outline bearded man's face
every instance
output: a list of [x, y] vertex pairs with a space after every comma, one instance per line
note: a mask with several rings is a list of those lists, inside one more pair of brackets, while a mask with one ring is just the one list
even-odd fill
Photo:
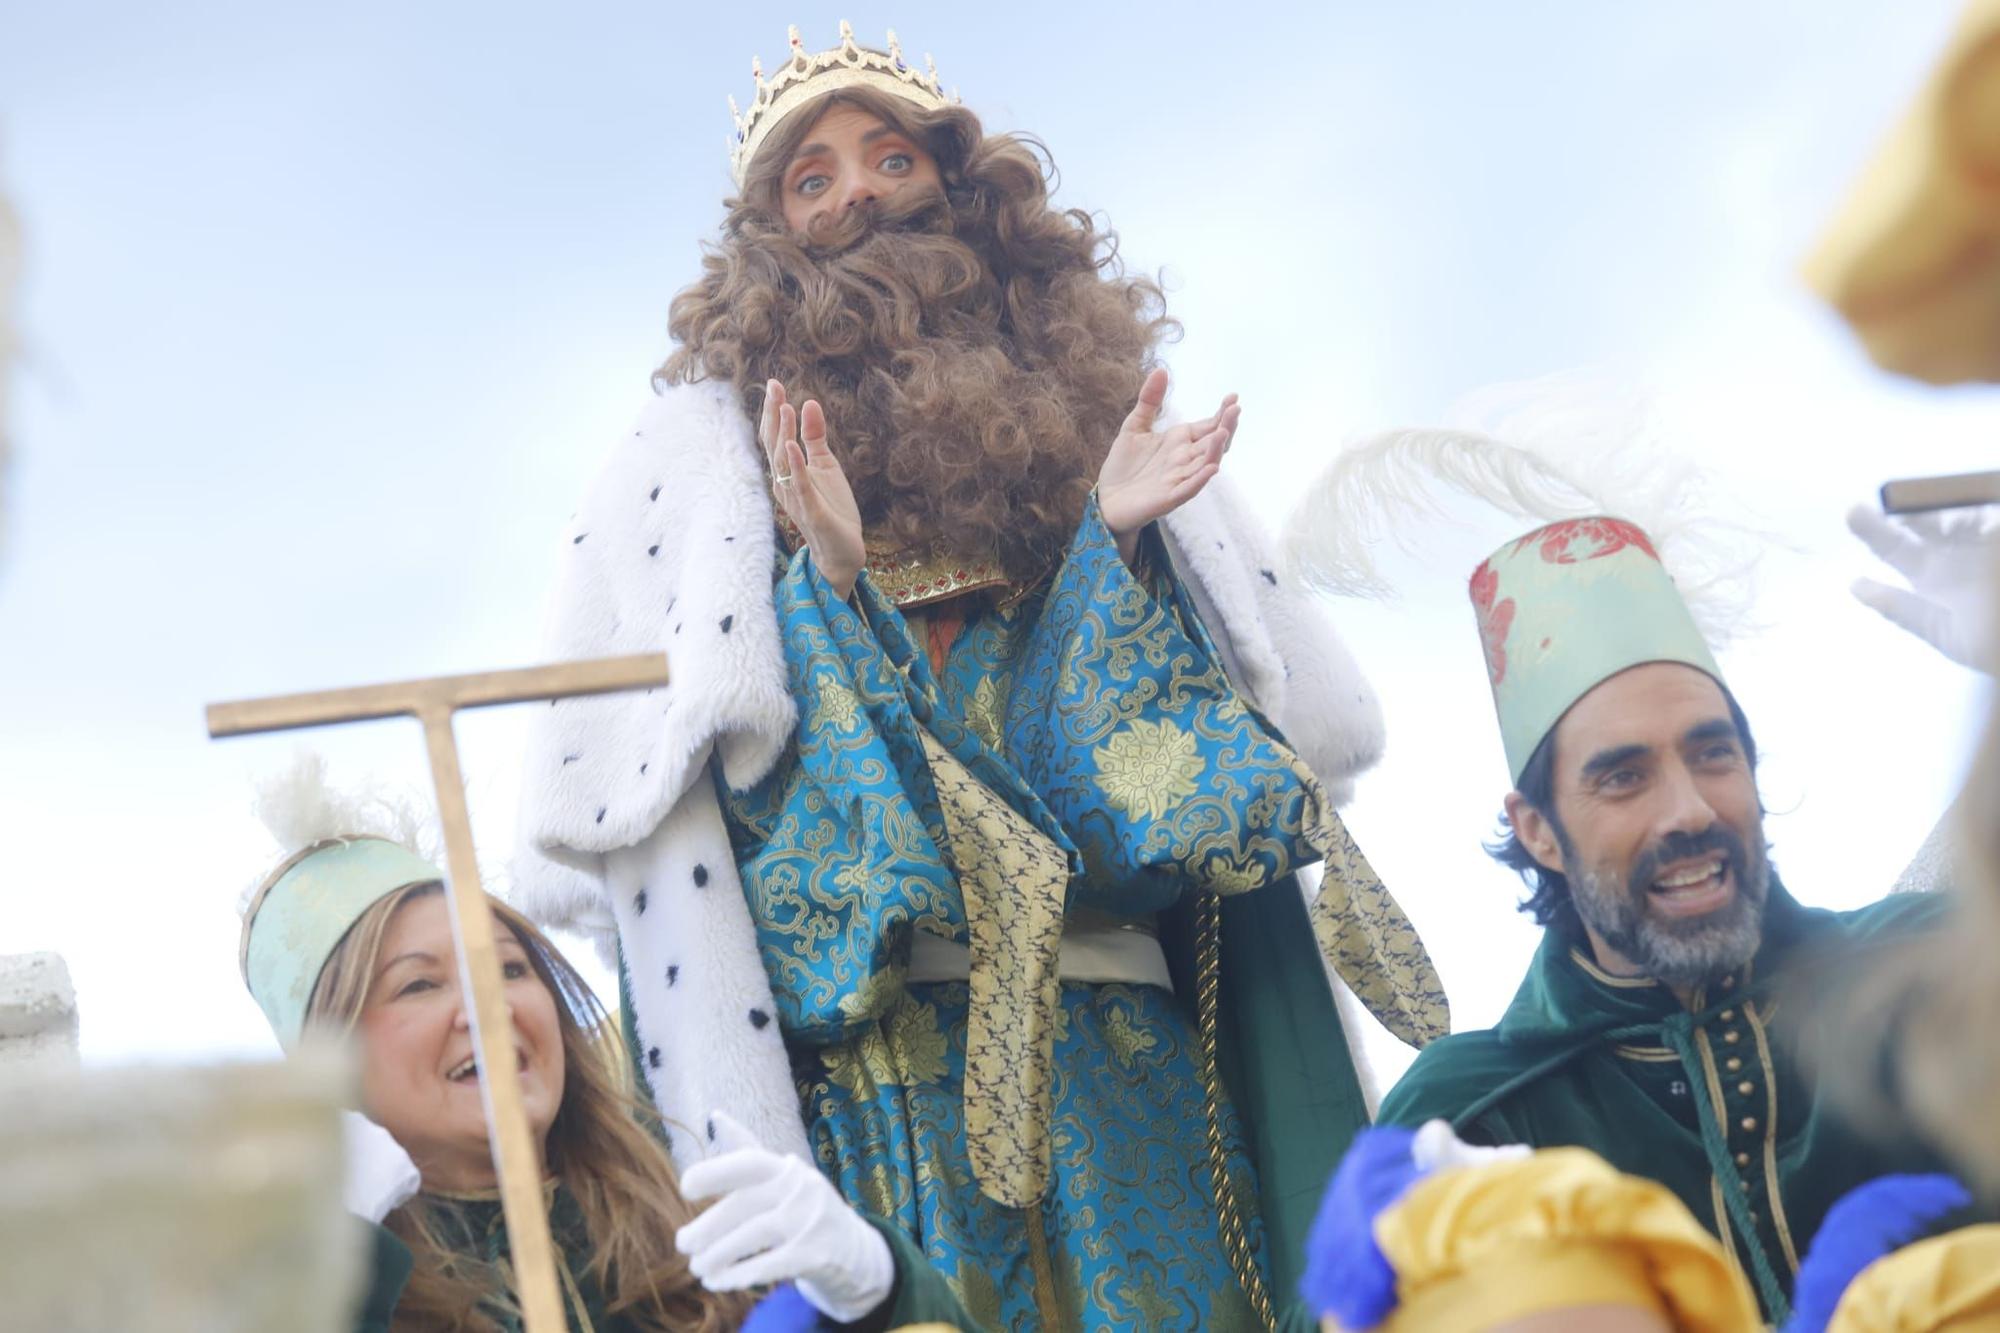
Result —
[[1522, 811], [1517, 828], [1536, 857], [1568, 877], [1574, 905], [1601, 963], [1614, 972], [1647, 976], [1679, 988], [1705, 984], [1743, 967], [1758, 949], [1770, 876], [1761, 812], [1749, 759], [1720, 686], [1704, 672], [1675, 663], [1652, 663], [1627, 670], [1600, 684], [1570, 709], [1556, 728], [1553, 817]]

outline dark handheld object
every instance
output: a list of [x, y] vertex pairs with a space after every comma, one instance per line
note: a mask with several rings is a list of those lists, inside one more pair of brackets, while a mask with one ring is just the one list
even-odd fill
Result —
[[1881, 507], [1886, 514], [1913, 513], [2000, 503], [2000, 470], [1942, 476], [1894, 480], [1884, 483], [1880, 490]]

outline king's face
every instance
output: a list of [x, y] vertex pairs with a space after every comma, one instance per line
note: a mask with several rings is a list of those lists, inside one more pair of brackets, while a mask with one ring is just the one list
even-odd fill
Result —
[[780, 180], [780, 202], [786, 226], [796, 234], [808, 235], [819, 218], [831, 219], [860, 204], [885, 199], [916, 182], [942, 188], [941, 174], [934, 157], [900, 131], [866, 111], [848, 104], [835, 104], [819, 117], [787, 164]]

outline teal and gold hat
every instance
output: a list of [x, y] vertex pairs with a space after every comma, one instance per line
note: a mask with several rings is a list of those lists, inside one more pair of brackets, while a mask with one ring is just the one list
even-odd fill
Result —
[[287, 1051], [299, 1041], [311, 995], [327, 960], [358, 919], [377, 901], [404, 888], [443, 880], [441, 873], [429, 862], [397, 843], [372, 836], [319, 841], [301, 850], [278, 867], [257, 890], [245, 915], [240, 960], [246, 984]]
[[1510, 774], [1516, 783], [1538, 746], [1569, 708], [1598, 684], [1627, 668], [1659, 660], [1690, 665], [1721, 681], [1719, 668], [1647, 534], [1632, 522], [1604, 515], [1555, 522], [1511, 541], [1477, 567], [1470, 584]]

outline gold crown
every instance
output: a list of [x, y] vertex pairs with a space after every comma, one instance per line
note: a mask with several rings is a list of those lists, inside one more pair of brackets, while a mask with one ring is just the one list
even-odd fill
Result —
[[797, 25], [789, 27], [790, 53], [785, 64], [768, 83], [760, 59], [753, 57], [752, 70], [758, 89], [747, 112], [740, 112], [733, 96], [728, 99], [735, 130], [730, 159], [732, 178], [740, 190], [749, 165], [769, 133], [790, 114], [822, 97], [846, 88], [869, 87], [928, 109], [942, 108], [958, 100], [943, 93], [932, 57], [925, 55], [926, 72], [920, 73], [906, 62], [893, 29], [888, 34], [886, 53], [857, 45], [849, 21], [840, 22], [840, 45], [813, 55], [805, 52]]

